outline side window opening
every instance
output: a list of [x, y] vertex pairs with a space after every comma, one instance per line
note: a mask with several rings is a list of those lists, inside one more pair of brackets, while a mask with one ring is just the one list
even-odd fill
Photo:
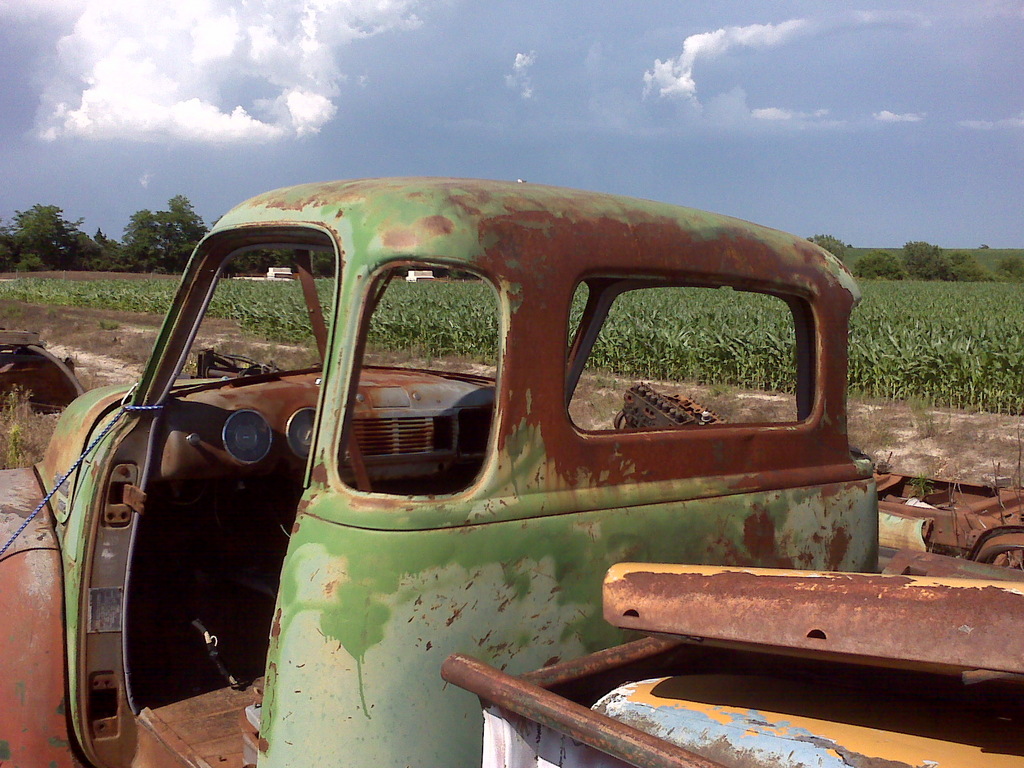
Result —
[[803, 301], [726, 287], [674, 286], [653, 281], [596, 277], [580, 283], [574, 295], [568, 331], [566, 401], [569, 417], [578, 429], [597, 432], [636, 429], [703, 428], [719, 424], [794, 423], [809, 417], [813, 404], [814, 351], [811, 312]]
[[381, 270], [369, 286], [361, 335], [363, 348], [355, 373], [339, 463], [342, 481], [360, 491], [410, 496], [455, 494], [471, 486], [485, 464], [493, 419], [499, 348], [499, 315], [496, 290], [488, 281], [473, 273], [455, 272], [437, 263], [404, 262]]

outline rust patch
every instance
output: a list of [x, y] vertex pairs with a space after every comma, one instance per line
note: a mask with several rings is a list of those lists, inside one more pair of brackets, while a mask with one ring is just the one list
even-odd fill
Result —
[[392, 228], [383, 233], [382, 238], [382, 243], [386, 248], [398, 251], [406, 250], [410, 250], [419, 244], [420, 239], [417, 232], [409, 228]]
[[774, 560], [776, 551], [776, 538], [774, 521], [766, 509], [760, 509], [757, 513], [749, 516], [744, 523], [744, 543], [752, 561], [768, 563]]
[[835, 570], [839, 568], [848, 551], [851, 538], [845, 527], [839, 527], [834, 532], [828, 546], [828, 553], [829, 557], [828, 562], [830, 569]]
[[318, 485], [326, 485], [328, 481], [328, 477], [326, 467], [322, 464], [317, 464], [312, 468], [311, 475], [312, 481]]
[[424, 230], [434, 236], [447, 235], [454, 231], [454, 224], [448, 217], [441, 215], [434, 215], [423, 218], [421, 223]]

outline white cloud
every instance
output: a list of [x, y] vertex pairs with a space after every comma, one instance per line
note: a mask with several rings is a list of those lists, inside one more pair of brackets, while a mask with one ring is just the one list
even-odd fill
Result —
[[755, 119], [770, 120], [792, 120], [795, 114], [790, 110], [773, 107], [770, 108], [760, 108], [751, 110], [751, 114]]
[[709, 32], [691, 35], [684, 40], [682, 53], [674, 59], [655, 60], [653, 68], [644, 73], [644, 95], [655, 92], [662, 97], [686, 97], [697, 101], [697, 88], [693, 73], [694, 66], [699, 60], [718, 57], [735, 47], [766, 48], [778, 46], [812, 30], [814, 25], [803, 19], [793, 19], [777, 24], [757, 24], [740, 27], [728, 27]]
[[528, 100], [533, 97], [533, 87], [529, 74], [529, 70], [534, 64], [536, 60], [536, 53], [532, 50], [529, 54], [517, 53], [513, 65], [513, 72], [505, 77], [506, 85], [513, 90], [517, 90], [523, 99]]
[[[337, 50], [352, 41], [391, 30], [412, 29], [421, 23], [414, 11], [429, 0], [250, 0], [244, 4], [225, 0], [180, 0], [173, 4], [151, 0], [79, 0], [74, 29], [58, 43], [58, 65], [45, 90], [39, 115], [39, 135], [48, 140], [70, 137], [150, 141], [172, 139], [203, 142], [264, 141], [315, 134], [337, 114], [336, 99], [346, 78], [337, 65]], [[63, 0], [61, 9], [75, 9], [73, 0]], [[28, 8], [29, 0], [14, 0]]]
[[888, 110], [881, 110], [883, 111], [873, 113], [874, 119], [881, 122], [918, 122], [924, 119], [927, 113], [895, 113]]
[[989, 130], [997, 128], [1024, 128], [1024, 109], [1019, 115], [994, 121], [980, 120], [965, 120], [958, 123], [961, 127], [984, 130]]
[[148, 188], [148, 187], [154, 176], [152, 172], [146, 171], [139, 179], [139, 184], [144, 188]]
[[[928, 26], [930, 21], [919, 13], [899, 11], [892, 12], [854, 11], [824, 15], [820, 18], [794, 18], [782, 22], [729, 27], [690, 35], [683, 40], [682, 51], [676, 58], [655, 59], [653, 67], [645, 72], [643, 94], [688, 105], [688, 118], [719, 126], [776, 126], [799, 129], [811, 127], [836, 127], [847, 125], [847, 121], [830, 118], [830, 110], [822, 108], [809, 111], [801, 111], [782, 106], [748, 108], [746, 92], [739, 84], [726, 93], [700, 94], [695, 72], [699, 64], [723, 57], [738, 49], [770, 49], [787, 45], [801, 38], [823, 35], [847, 28], [875, 27]], [[885, 110], [874, 115], [876, 120], [893, 122], [922, 120], [925, 113], [898, 114]]]

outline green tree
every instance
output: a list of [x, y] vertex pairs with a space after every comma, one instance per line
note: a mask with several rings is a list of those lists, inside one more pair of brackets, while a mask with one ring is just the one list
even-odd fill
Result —
[[993, 279], [993, 275], [979, 263], [973, 254], [963, 251], [950, 253], [948, 257], [953, 280], [967, 282], [978, 282], [989, 281]]
[[952, 265], [939, 246], [920, 241], [912, 241], [906, 243], [903, 248], [903, 258], [906, 269], [911, 278], [923, 280], [954, 280]]
[[105, 235], [101, 229], [97, 229], [92, 239], [95, 245], [90, 262], [90, 269], [98, 271], [129, 271], [129, 265], [126, 260], [121, 243]]
[[89, 239], [79, 228], [83, 220], [70, 221], [65, 218], [62, 209], [56, 206], [37, 204], [26, 211], [15, 211], [13, 224], [8, 228], [9, 246], [13, 256], [15, 269], [40, 269], [63, 270], [81, 269], [85, 266], [83, 259]]
[[996, 269], [996, 274], [999, 279], [1008, 282], [1024, 282], [1024, 259], [1007, 256], [999, 261], [999, 263]]
[[847, 250], [852, 246], [829, 234], [817, 234], [806, 239], [818, 245], [831, 253], [841, 261], [845, 261]]
[[11, 228], [0, 219], [0, 272], [13, 271], [15, 262], [12, 241], [12, 235]]
[[907, 278], [907, 272], [901, 260], [896, 254], [883, 250], [873, 250], [861, 257], [856, 263], [854, 270], [855, 276], [868, 279], [901, 280]]
[[187, 197], [179, 195], [168, 200], [168, 210], [155, 212], [144, 209], [133, 213], [124, 231], [123, 252], [124, 259], [130, 271], [142, 271], [166, 273], [182, 272], [195, 245], [209, 230], [195, 211]]

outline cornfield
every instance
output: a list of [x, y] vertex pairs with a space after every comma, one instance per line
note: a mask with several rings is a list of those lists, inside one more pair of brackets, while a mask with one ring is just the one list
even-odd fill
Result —
[[[851, 327], [849, 385], [853, 392], [868, 396], [1012, 413], [1024, 413], [1024, 287], [1015, 284], [865, 283], [863, 301], [855, 311]], [[704, 290], [699, 301], [682, 302], [663, 291], [651, 290], [623, 296], [601, 334], [590, 361], [597, 367], [638, 379], [667, 379], [785, 391], [794, 383], [792, 325], [781, 301], [724, 290]], [[369, 341], [372, 347], [412, 351], [434, 357], [452, 354], [493, 359], [496, 325], [494, 293], [483, 283], [394, 282], [379, 307]], [[68, 281], [23, 279], [0, 284], [0, 298], [44, 304], [95, 307], [163, 314], [173, 298], [174, 284], [167, 281]], [[308, 321], [297, 284], [230, 280], [220, 286], [209, 312], [237, 320], [244, 329], [273, 340], [290, 341], [308, 337]], [[331, 288], [325, 280], [319, 286], [325, 303]]]

